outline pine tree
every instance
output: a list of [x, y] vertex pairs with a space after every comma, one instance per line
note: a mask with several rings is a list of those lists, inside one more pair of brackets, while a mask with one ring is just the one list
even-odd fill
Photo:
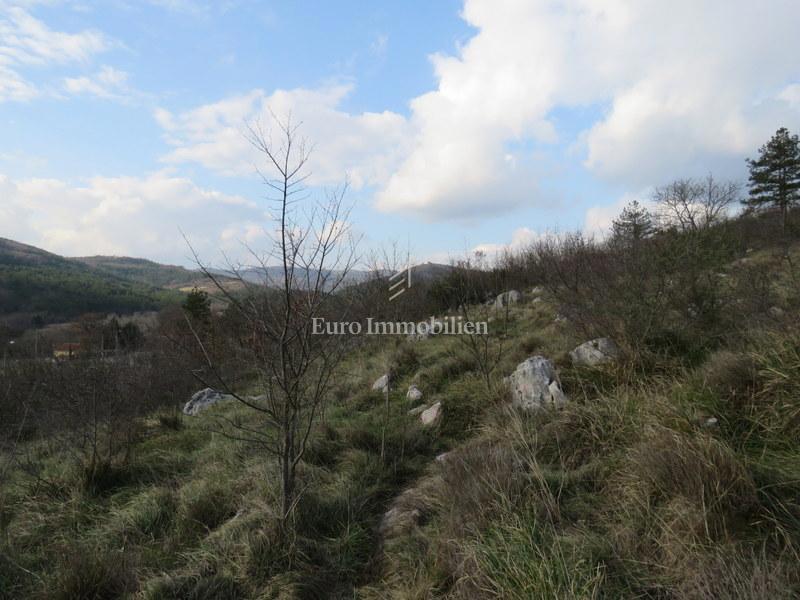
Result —
[[210, 319], [211, 311], [211, 303], [207, 293], [195, 287], [187, 296], [182, 305], [185, 312], [196, 321], [205, 323]]
[[770, 140], [760, 148], [758, 159], [747, 159], [750, 172], [749, 183], [750, 188], [749, 197], [743, 202], [753, 209], [771, 205], [779, 208], [781, 212], [782, 226], [785, 234], [789, 208], [800, 200], [800, 142], [797, 135], [791, 135], [786, 128], [780, 128]]
[[618, 242], [622, 242], [627, 244], [636, 243], [651, 236], [657, 231], [651, 213], [643, 206], [639, 202], [634, 200], [625, 207], [619, 217], [613, 221], [612, 228], [612, 239]]

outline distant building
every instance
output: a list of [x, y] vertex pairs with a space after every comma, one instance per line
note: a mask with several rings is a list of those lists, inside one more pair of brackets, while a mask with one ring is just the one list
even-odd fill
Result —
[[81, 343], [63, 343], [55, 346], [53, 353], [55, 359], [72, 359], [77, 357], [81, 350]]

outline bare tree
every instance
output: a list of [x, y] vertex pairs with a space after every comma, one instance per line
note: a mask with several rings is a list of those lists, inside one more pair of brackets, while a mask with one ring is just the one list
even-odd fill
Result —
[[487, 290], [505, 290], [505, 271], [502, 267], [507, 261], [507, 257], [499, 257], [497, 265], [490, 265], [484, 252], [476, 251], [472, 256], [455, 262], [448, 283], [457, 305], [458, 314], [465, 322], [478, 323], [487, 323], [492, 320], [491, 331], [482, 332], [478, 329], [465, 330], [464, 335], [457, 336], [460, 345], [474, 362], [483, 380], [487, 392], [491, 394], [494, 390], [494, 374], [506, 351], [506, 338], [509, 322], [509, 302], [502, 302], [498, 305], [486, 300]]
[[740, 201], [741, 186], [737, 182], [716, 180], [710, 173], [704, 180], [680, 179], [656, 189], [652, 198], [661, 208], [661, 216], [667, 225], [673, 225], [685, 232], [695, 232], [704, 230], [726, 218], [729, 209]]
[[257, 123], [248, 128], [248, 139], [263, 158], [266, 167], [258, 170], [274, 209], [271, 214], [275, 229], [266, 232], [271, 239], [271, 247], [262, 255], [247, 246], [251, 259], [258, 264], [264, 280], [257, 285], [249, 282], [240, 266], [230, 266], [229, 274], [236, 279], [243, 292], [235, 293], [227, 283], [198, 261], [205, 274], [213, 281], [247, 331], [243, 358], [257, 374], [258, 395], [245, 396], [226, 380], [226, 376], [207, 355], [207, 366], [216, 384], [261, 418], [247, 424], [223, 417], [226, 435], [257, 444], [278, 460], [281, 474], [282, 520], [287, 522], [302, 492], [297, 485], [297, 472], [315, 423], [329, 394], [335, 370], [346, 350], [345, 337], [315, 334], [315, 319], [345, 320], [349, 307], [337, 294], [356, 262], [356, 243], [348, 223], [350, 209], [344, 202], [346, 183], [316, 199], [304, 185], [310, 174], [307, 170], [311, 147], [298, 135], [299, 124], [294, 124], [290, 118], [282, 121], [273, 116], [274, 135]]

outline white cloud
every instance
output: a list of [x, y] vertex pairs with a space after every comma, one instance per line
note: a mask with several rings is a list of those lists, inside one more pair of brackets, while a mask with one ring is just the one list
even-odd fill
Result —
[[128, 85], [128, 73], [104, 65], [98, 72], [90, 76], [85, 76], [65, 78], [63, 86], [65, 91], [71, 94], [82, 95], [90, 95], [106, 99], [123, 99], [132, 93]]
[[244, 253], [240, 241], [255, 243], [260, 239], [258, 234], [265, 215], [258, 206], [240, 197], [202, 188], [187, 179], [173, 176], [165, 172], [157, 172], [144, 177], [93, 177], [80, 186], [53, 179], [36, 179], [16, 180], [0, 175], [0, 235], [36, 245], [57, 253], [68, 255], [107, 254], [151, 257], [168, 262], [186, 263], [190, 252], [181, 234], [182, 230], [205, 260], [218, 261], [222, 250], [235, 257]]
[[[319, 143], [320, 180], [326, 181], [345, 168], [355, 174], [356, 183], [377, 185], [376, 204], [382, 210], [410, 212], [431, 218], [476, 216], [547, 202], [536, 187], [542, 149], [557, 141], [569, 148], [562, 159], [572, 161], [577, 147], [588, 171], [625, 189], [638, 189], [676, 177], [706, 174], [711, 169], [721, 177], [742, 175], [744, 159], [781, 125], [796, 127], [800, 118], [800, 70], [798, 66], [800, 5], [796, 0], [772, 0], [766, 4], [744, 0], [700, 2], [688, 0], [465, 0], [462, 16], [478, 32], [453, 54], [435, 54], [431, 59], [438, 83], [435, 89], [412, 99], [408, 119], [392, 113], [349, 114], [338, 107], [349, 88], [342, 86], [274, 92], [268, 96], [259, 90], [177, 115], [162, 113], [159, 118], [175, 147], [168, 161], [194, 161], [227, 173], [252, 172], [252, 159], [240, 134], [242, 121], [271, 105], [292, 110], [307, 123], [306, 134]], [[574, 109], [598, 116], [570, 139], [558, 127], [557, 111]]]
[[[505, 145], [519, 140], [549, 141], [555, 135], [547, 119], [556, 107], [607, 105], [611, 109], [585, 133], [586, 166], [598, 175], [633, 186], [657, 183], [663, 178], [704, 172], [711, 168], [741, 168], [743, 158], [781, 123], [797, 123], [800, 114], [759, 98], [789, 81], [800, 79], [797, 61], [800, 39], [793, 31], [800, 20], [800, 3], [778, 0], [768, 7], [746, 0], [715, 2], [640, 0], [504, 1], [466, 0], [463, 15], [479, 32], [454, 56], [434, 56], [439, 89], [413, 100], [413, 121], [418, 131], [413, 151], [379, 196], [379, 205], [389, 209], [413, 209], [429, 213], [477, 210], [493, 211], [533, 197], [520, 183], [526, 172], [514, 173], [502, 159]], [[794, 97], [791, 86], [784, 95]]]
[[93, 56], [108, 49], [111, 43], [105, 35], [100, 32], [88, 29], [75, 33], [70, 33], [53, 30], [44, 23], [34, 17], [20, 4], [0, 2], [0, 100], [28, 100], [40, 94], [40, 90], [21, 73], [22, 68], [41, 67], [74, 63], [85, 63]]
[[511, 241], [505, 244], [489, 243], [479, 244], [472, 249], [471, 253], [481, 252], [491, 259], [509, 251], [514, 251], [522, 249], [532, 244], [543, 237], [540, 233], [526, 227], [522, 227], [515, 230], [512, 234]]
[[778, 99], [784, 101], [796, 110], [800, 110], [800, 83], [796, 83], [785, 87], [777, 96]]
[[268, 95], [260, 89], [175, 115], [163, 109], [156, 110], [155, 117], [167, 134], [167, 140], [174, 148], [164, 159], [167, 163], [196, 162], [217, 172], [228, 175], [253, 175], [256, 165], [262, 165], [264, 158], [257, 153], [245, 137], [247, 124], [259, 121], [267, 127], [271, 122], [270, 111], [280, 119], [290, 114], [294, 122], [303, 124], [301, 134], [314, 143], [311, 184], [330, 184], [340, 182], [347, 173], [355, 187], [376, 184], [386, 180], [399, 161], [406, 139], [405, 121], [402, 116], [392, 112], [349, 114], [337, 108], [352, 88], [347, 85], [335, 85], [316, 89], [278, 90]]

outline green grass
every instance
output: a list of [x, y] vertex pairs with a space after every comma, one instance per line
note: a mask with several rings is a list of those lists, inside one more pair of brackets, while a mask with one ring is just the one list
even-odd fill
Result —
[[[697, 598], [791, 598], [800, 594], [796, 565], [800, 543], [800, 383], [800, 333], [786, 326], [758, 330], [709, 348], [699, 365], [666, 356], [656, 366], [622, 365], [601, 369], [573, 369], [566, 353], [583, 338], [567, 326], [553, 323], [556, 307], [544, 302], [515, 306], [491, 392], [457, 339], [441, 337], [413, 343], [369, 340], [346, 359], [337, 376], [335, 395], [316, 428], [297, 478], [303, 492], [289, 537], [281, 531], [277, 517], [279, 478], [274, 461], [257, 448], [208, 430], [213, 411], [240, 422], [254, 422], [247, 407], [226, 403], [197, 418], [148, 418], [128, 460], [115, 463], [115, 479], [99, 493], [87, 493], [67, 455], [41, 441], [27, 446], [55, 486], [42, 486], [15, 470], [0, 491], [0, 597], [287, 598]], [[561, 409], [522, 415], [510, 409], [502, 379], [531, 353], [554, 359], [570, 401]], [[406, 392], [411, 382], [421, 386], [426, 404], [441, 400], [445, 415], [440, 425], [426, 430], [408, 412]], [[382, 394], [369, 391], [373, 381], [388, 370], [395, 374], [387, 411]], [[403, 518], [382, 530], [384, 515], [390, 508]]]

